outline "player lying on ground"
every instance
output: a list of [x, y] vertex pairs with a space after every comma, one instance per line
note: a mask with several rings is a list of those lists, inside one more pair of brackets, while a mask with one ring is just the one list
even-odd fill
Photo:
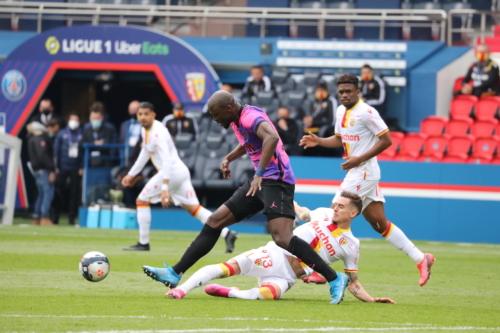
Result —
[[385, 200], [378, 184], [381, 177], [381, 173], [376, 156], [392, 145], [388, 127], [375, 109], [361, 100], [359, 96], [358, 78], [353, 75], [347, 74], [342, 76], [337, 80], [339, 100], [343, 103], [337, 109], [335, 128], [335, 135], [327, 138], [320, 138], [310, 132], [301, 139], [300, 145], [306, 148], [317, 146], [330, 147], [344, 147], [346, 161], [340, 165], [341, 169], [348, 171], [336, 195], [332, 201], [332, 206], [341, 191], [346, 190], [358, 194], [363, 200], [363, 215], [375, 231], [381, 234], [387, 241], [410, 257], [416, 263], [420, 273], [420, 286], [424, 286], [430, 276], [430, 269], [434, 262], [434, 256], [429, 253], [424, 253], [419, 250], [396, 225], [387, 220], [384, 211], [384, 204]]
[[[266, 246], [251, 250], [237, 256], [222, 264], [205, 266], [196, 272], [183, 284], [165, 294], [170, 298], [183, 298], [193, 289], [201, 286], [214, 279], [238, 275], [258, 277], [258, 287], [248, 290], [241, 290], [213, 284], [206, 287], [205, 292], [213, 296], [247, 299], [277, 300], [294, 285], [297, 278], [302, 278], [311, 274], [313, 270], [287, 251], [279, 247], [273, 242], [269, 242]], [[294, 234], [310, 244], [326, 263], [331, 264], [339, 260], [344, 261], [344, 269], [349, 278], [350, 282], [347, 288], [357, 298], [366, 302], [396, 303], [388, 298], [374, 298], [366, 292], [358, 279], [357, 263], [359, 256], [359, 240], [355, 238], [350, 230], [351, 221], [361, 212], [361, 199], [358, 195], [347, 192], [342, 192], [334, 209], [320, 208], [312, 211], [295, 203], [295, 211], [303, 221], [311, 221], [295, 229]]]
[[[150, 158], [158, 172], [148, 182], [139, 195], [136, 201], [139, 230], [139, 242], [135, 245], [123, 248], [123, 250], [144, 251], [149, 251], [149, 236], [151, 221], [151, 214], [150, 203], [161, 203], [164, 208], [173, 205], [180, 205], [192, 215], [204, 224], [212, 213], [200, 204], [192, 185], [189, 170], [178, 155], [177, 150], [167, 129], [163, 124], [155, 119], [156, 115], [153, 104], [146, 102], [141, 102], [137, 114], [138, 120], [142, 126], [141, 131], [143, 145], [139, 157], [122, 181], [123, 186], [131, 186], [133, 178], [141, 171]], [[231, 253], [237, 236], [236, 232], [224, 228], [219, 236], [226, 238], [226, 252]]]
[[214, 121], [226, 129], [231, 126], [239, 142], [236, 148], [223, 159], [221, 169], [224, 178], [231, 178], [230, 163], [246, 154], [249, 155], [255, 170], [255, 176], [235, 191], [233, 195], [210, 216], [200, 233], [188, 248], [180, 260], [172, 267], [159, 268], [148, 266], [142, 266], [145, 274], [171, 288], [176, 288], [183, 274], [201, 258], [210, 252], [216, 243], [222, 229], [262, 211], [266, 216], [272, 237], [277, 246], [287, 250], [315, 270], [323, 275], [328, 282], [333, 305], [340, 303], [344, 294], [347, 278], [344, 274], [337, 274], [306, 242], [293, 234], [293, 221], [295, 216], [293, 199], [296, 180], [282, 142], [273, 124], [265, 112], [260, 108], [236, 102], [230, 93], [220, 90], [213, 94], [208, 101], [208, 109]]

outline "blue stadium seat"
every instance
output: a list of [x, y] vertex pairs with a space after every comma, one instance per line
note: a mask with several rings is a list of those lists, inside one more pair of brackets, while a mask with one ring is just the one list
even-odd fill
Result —
[[234, 188], [234, 183], [232, 179], [224, 179], [220, 171], [220, 167], [221, 159], [208, 159], [205, 161], [205, 165], [203, 173], [204, 185], [205, 188], [211, 190], [230, 190]]
[[193, 137], [191, 133], [181, 133], [176, 136], [175, 145], [178, 151], [179, 156], [186, 165], [190, 171], [191, 175], [195, 174], [195, 169], [196, 159], [198, 151], [198, 142], [193, 141]]
[[280, 98], [287, 92], [295, 89], [296, 84], [294, 80], [290, 77], [290, 74], [288, 70], [284, 69], [277, 69], [272, 72], [271, 80], [275, 89], [276, 92]]
[[306, 91], [302, 90], [295, 90], [287, 93], [284, 99], [281, 101], [283, 105], [290, 109], [290, 117], [294, 119], [302, 119], [305, 114], [311, 107], [312, 103], [307, 99], [307, 95]]
[[321, 81], [322, 75], [323, 74], [319, 71], [315, 70], [306, 70], [304, 73], [304, 77], [297, 85], [296, 91], [297, 90], [303, 90], [307, 92], [307, 94], [313, 94], [315, 89], [316, 84], [317, 84]]
[[235, 161], [230, 165], [233, 182], [233, 187], [239, 187], [250, 179], [254, 176], [255, 172], [254, 168], [247, 154]]
[[267, 114], [270, 119], [273, 120], [276, 118], [277, 111], [280, 105], [279, 100], [275, 97], [275, 93], [272, 91], [260, 91], [257, 96], [252, 97], [251, 105], [252, 104], [264, 110]]
[[351, 9], [356, 8], [354, 1], [327, 1], [326, 7], [328, 8], [343, 9]]
[[223, 157], [229, 153], [229, 144], [224, 142], [224, 137], [220, 135], [216, 136], [209, 135], [204, 142], [200, 144], [198, 155], [200, 156], [207, 157], [213, 159], [217, 159]]

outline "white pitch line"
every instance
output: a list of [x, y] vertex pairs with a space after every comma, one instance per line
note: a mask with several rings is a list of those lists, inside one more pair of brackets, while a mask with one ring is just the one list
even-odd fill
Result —
[[156, 317], [148, 316], [116, 316], [94, 315], [6, 315], [0, 314], [0, 317], [16, 317], [37, 318], [84, 318], [82, 319], [91, 318], [114, 318], [123, 319], [127, 318], [138, 319], [153, 319]]

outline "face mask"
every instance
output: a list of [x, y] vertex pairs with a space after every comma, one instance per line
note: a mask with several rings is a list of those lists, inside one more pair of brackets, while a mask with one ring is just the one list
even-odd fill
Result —
[[184, 115], [184, 111], [180, 110], [182, 111], [175, 111], [175, 109], [173, 113], [175, 118], [182, 118]]
[[93, 129], [97, 129], [101, 127], [102, 121], [100, 120], [93, 120], [95, 121], [91, 121], [91, 125]]
[[54, 134], [50, 131], [48, 131], [48, 135], [50, 138], [54, 137]]
[[366, 82], [372, 80], [372, 75], [363, 75], [362, 78], [362, 80]]
[[476, 54], [476, 58], [481, 62], [483, 62], [487, 60], [488, 60], [489, 56], [487, 53], [483, 52], [477, 52]]
[[320, 100], [324, 99], [329, 95], [325, 92], [316, 92], [316, 94], [315, 95], [318, 100]]
[[47, 115], [51, 113], [51, 110], [49, 109], [43, 109], [42, 112], [43, 114], [47, 116]]
[[75, 120], [70, 120], [68, 123], [69, 128], [72, 130], [74, 130], [78, 128], [79, 126], [79, 122]]

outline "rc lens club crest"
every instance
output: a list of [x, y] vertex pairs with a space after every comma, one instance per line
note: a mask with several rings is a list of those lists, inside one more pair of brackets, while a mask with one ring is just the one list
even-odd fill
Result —
[[48, 38], [45, 44], [45, 46], [49, 54], [54, 55], [58, 52], [60, 48], [60, 44], [56, 37], [52, 36]]

